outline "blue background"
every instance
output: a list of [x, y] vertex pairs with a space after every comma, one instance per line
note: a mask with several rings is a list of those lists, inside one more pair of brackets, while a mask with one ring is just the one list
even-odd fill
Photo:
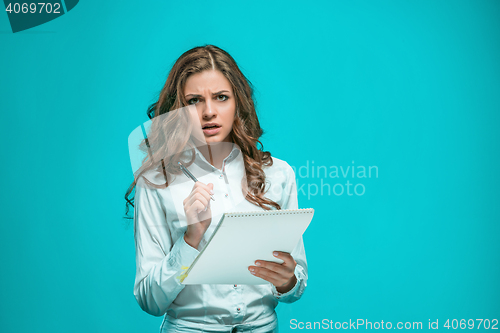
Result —
[[[500, 47], [500, 1], [421, 1], [227, 2], [135, 1], [123, 2], [81, 1], [71, 12], [41, 26], [13, 35], [5, 12], [0, 15], [0, 98], [2, 174], [0, 241], [2, 297], [0, 303], [2, 332], [157, 332], [162, 319], [142, 312], [134, 297], [135, 255], [132, 227], [123, 220], [125, 191], [132, 180], [127, 144], [127, 135], [146, 118], [145, 110], [159, 92], [174, 61], [187, 49], [210, 42], [230, 52], [255, 86], [260, 122], [267, 133], [261, 138], [265, 149], [297, 168], [307, 165], [340, 166], [378, 166], [378, 179], [324, 179], [331, 184], [364, 183], [365, 195], [299, 195], [300, 208], [315, 207], [316, 214], [304, 237], [309, 268], [308, 288], [299, 302], [277, 306], [281, 330], [288, 333], [290, 319], [301, 321], [365, 319], [376, 322], [420, 321], [426, 329], [428, 320], [465, 319], [500, 318], [500, 207], [499, 203]], [[298, 178], [299, 184], [320, 184], [319, 178]]]

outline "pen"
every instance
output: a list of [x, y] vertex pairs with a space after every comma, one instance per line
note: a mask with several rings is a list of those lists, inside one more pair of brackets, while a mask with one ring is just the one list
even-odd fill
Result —
[[[188, 169], [184, 167], [182, 163], [179, 160], [178, 164], [183, 172], [187, 177], [191, 179], [195, 182], [199, 181], [191, 174], [191, 173]], [[210, 195], [212, 200], [215, 201], [215, 199], [213, 195]]]

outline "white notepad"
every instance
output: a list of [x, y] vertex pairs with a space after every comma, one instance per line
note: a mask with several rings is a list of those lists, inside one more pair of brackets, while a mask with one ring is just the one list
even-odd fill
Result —
[[247, 266], [253, 266], [257, 259], [280, 263], [284, 262], [272, 255], [272, 251], [282, 251], [291, 253], [310, 223], [314, 214], [314, 208], [303, 209], [261, 211], [234, 213], [224, 213], [217, 227], [206, 245], [186, 272], [187, 276], [183, 280], [182, 284], [245, 284], [254, 285], [270, 283], [251, 274]]

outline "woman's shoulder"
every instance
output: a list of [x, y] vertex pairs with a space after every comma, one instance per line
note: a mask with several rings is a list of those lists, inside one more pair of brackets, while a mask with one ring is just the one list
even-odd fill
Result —
[[266, 174], [266, 197], [278, 203], [282, 208], [287, 203], [288, 197], [290, 193], [290, 189], [294, 188], [294, 184], [296, 183], [295, 177], [295, 173], [293, 169], [289, 164], [289, 163], [282, 159], [274, 157], [272, 157], [273, 161], [273, 165], [264, 169]]
[[271, 156], [271, 157], [273, 161], [273, 166], [275, 166], [279, 168], [292, 169], [292, 168], [285, 160], [278, 158], [274, 156]]
[[268, 166], [266, 169], [265, 167], [266, 173], [270, 173], [274, 174], [278, 173], [287, 177], [288, 178], [295, 175], [294, 169], [284, 160], [276, 157], [272, 156], [273, 163], [272, 166]]
[[165, 185], [165, 178], [163, 173], [158, 170], [154, 169], [151, 169], [146, 171], [139, 175], [139, 176], [136, 181], [136, 185], [140, 187], [146, 188], [151, 190], [160, 188]]

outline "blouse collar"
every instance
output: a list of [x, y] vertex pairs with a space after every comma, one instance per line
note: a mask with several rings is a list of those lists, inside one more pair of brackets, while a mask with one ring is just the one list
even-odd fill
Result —
[[[196, 146], [195, 148], [195, 152], [196, 156], [195, 161], [200, 167], [204, 167], [211, 170], [216, 170], [216, 168], [209, 163], [204, 156], [199, 150]], [[241, 151], [240, 147], [237, 144], [233, 143], [233, 146], [231, 151], [225, 159], [224, 157], [223, 164], [228, 163], [235, 159]]]

